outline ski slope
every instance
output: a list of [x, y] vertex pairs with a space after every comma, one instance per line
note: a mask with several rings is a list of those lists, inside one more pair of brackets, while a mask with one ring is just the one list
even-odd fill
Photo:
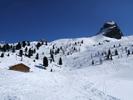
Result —
[[[19, 51], [17, 49], [15, 53], [13, 53], [11, 51], [3, 53], [6, 55], [2, 58], [0, 58], [0, 99], [3, 100], [133, 100], [133, 68], [132, 64], [133, 56], [132, 52], [128, 57], [127, 54], [127, 49], [133, 52], [133, 39], [132, 41], [133, 36], [123, 37], [119, 40], [111, 38], [106, 37], [101, 34], [96, 36], [87, 38], [66, 39], [62, 39], [51, 42], [49, 42], [47, 46], [43, 45], [35, 52], [39, 54], [39, 60], [34, 61], [36, 54], [35, 54], [30, 58], [23, 56], [23, 60], [21, 62], [21, 57], [18, 56]], [[46, 56], [50, 61], [50, 51], [53, 47], [54, 44], [55, 49], [62, 47], [63, 50], [60, 50], [59, 54], [54, 55], [55, 62], [50, 63], [49, 60], [49, 65], [46, 70], [43, 69], [42, 62], [43, 57]], [[14, 65], [19, 63], [23, 63], [30, 67], [30, 72], [26, 73], [17, 71], [8, 70], [10, 66]], [[101, 55], [102, 52], [108, 52], [109, 48], [111, 51], [113, 60], [106, 60], [106, 57]], [[33, 41], [28, 48], [36, 48], [37, 41]], [[61, 57], [64, 65], [57, 65], [60, 57]], [[115, 55], [114, 52], [117, 48], [119, 55]], [[99, 62], [100, 57], [104, 63], [100, 64]], [[94, 60], [94, 65], [92, 65], [92, 60]], [[6, 56], [9, 52], [10, 56]], [[22, 48], [23, 51], [26, 48]], [[81, 42], [83, 39], [83, 43]], [[73, 48], [77, 48], [74, 50]], [[50, 72], [52, 68], [52, 72]]]

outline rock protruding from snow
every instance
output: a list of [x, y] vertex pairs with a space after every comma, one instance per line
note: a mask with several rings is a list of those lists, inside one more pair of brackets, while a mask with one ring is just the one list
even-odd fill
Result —
[[121, 39], [121, 38], [123, 35], [120, 29], [115, 22], [111, 21], [109, 22], [104, 23], [103, 27], [101, 29], [97, 34], [98, 35], [99, 34], [103, 34], [105, 36], [112, 38]]

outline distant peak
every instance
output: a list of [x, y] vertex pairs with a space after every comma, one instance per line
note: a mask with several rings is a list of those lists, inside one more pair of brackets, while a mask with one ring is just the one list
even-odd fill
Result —
[[116, 22], [112, 21], [111, 21], [104, 23], [104, 25], [103, 26], [97, 34], [98, 35], [99, 34], [103, 34], [105, 36], [112, 38], [121, 39], [121, 38], [123, 35], [120, 29], [117, 25]]

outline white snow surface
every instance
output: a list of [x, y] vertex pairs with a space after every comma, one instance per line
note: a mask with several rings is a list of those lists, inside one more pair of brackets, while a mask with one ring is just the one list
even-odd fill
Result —
[[[47, 46], [43, 45], [35, 52], [39, 54], [39, 59], [34, 62], [32, 61], [35, 59], [36, 53], [30, 58], [23, 56], [23, 60], [21, 62], [21, 57], [18, 56], [19, 50], [16, 50], [14, 54], [12, 51], [4, 52], [4, 57], [0, 59], [0, 100], [133, 100], [133, 56], [132, 52], [128, 57], [126, 48], [131, 51], [133, 50], [133, 36], [123, 37], [119, 40], [111, 38], [106, 37], [101, 34], [96, 36], [88, 38], [64, 39], [57, 40], [52, 42], [49, 42]], [[54, 44], [55, 49], [60, 48], [62, 45], [63, 50], [60, 50], [59, 54], [54, 55], [55, 62], [50, 63], [50, 61], [48, 66], [46, 70], [44, 70], [42, 65], [43, 61], [43, 57], [46, 56], [50, 60], [50, 51], [53, 47]], [[8, 69], [13, 65], [18, 64], [22, 63], [30, 67], [30, 72], [24, 73], [26, 72], [14, 71]], [[106, 57], [100, 54], [104, 51], [108, 52], [109, 48], [111, 51], [113, 60], [106, 60]], [[31, 45], [26, 47], [29, 48], [35, 49], [37, 42], [36, 42], [31, 42]], [[61, 56], [63, 65], [58, 65], [58, 61]], [[114, 52], [117, 48], [119, 55], [114, 55]], [[99, 62], [100, 57], [104, 63], [100, 64]], [[92, 60], [94, 60], [94, 65], [92, 65]], [[71, 49], [74, 47], [77, 49], [75, 50]], [[10, 56], [6, 56], [9, 52]], [[83, 39], [83, 45], [81, 42]], [[22, 48], [23, 51], [26, 48]], [[53, 72], [50, 72], [51, 68]], [[0, 54], [3, 52], [1, 50]], [[77, 43], [75, 46], [75, 42]], [[98, 52], [100, 53], [98, 56]], [[64, 49], [64, 54], [63, 52]]]
[[105, 22], [108, 24], [114, 25], [116, 23], [113, 21], [109, 21], [111, 22]]

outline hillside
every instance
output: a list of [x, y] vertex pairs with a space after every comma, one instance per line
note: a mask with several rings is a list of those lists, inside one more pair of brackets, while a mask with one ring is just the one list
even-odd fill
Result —
[[[60, 100], [133, 100], [132, 90], [133, 86], [133, 69], [132, 65], [133, 57], [133, 39], [132, 41], [133, 36], [123, 37], [119, 40], [112, 38], [106, 37], [101, 34], [95, 36], [87, 38], [63, 39], [58, 40], [51, 42], [46, 43], [42, 43], [38, 41], [30, 42], [30, 46], [26, 41], [26, 45], [20, 49], [16, 50], [12, 52], [13, 48], [16, 48], [18, 43], [11, 43], [8, 45], [13, 47], [8, 50], [5, 52], [1, 49], [0, 54], [4, 53], [4, 57], [0, 57], [0, 96], [1, 100]], [[30, 67], [30, 72], [26, 72], [28, 73], [18, 71], [8, 70], [10, 66], [22, 63]], [[49, 65], [44, 70], [43, 61], [44, 56], [47, 57]], [[35, 51], [29, 58], [28, 54], [30, 49]], [[51, 56], [50, 52], [51, 50], [55, 60], [51, 62]], [[60, 56], [62, 60], [62, 65], [59, 65], [59, 60]], [[24, 50], [21, 58], [20, 56], [20, 50]], [[37, 61], [36, 57], [37, 52], [39, 56]], [[3, 47], [5, 43], [1, 43], [1, 48]], [[38, 43], [42, 44], [37, 49]], [[112, 52], [108, 55], [109, 50]], [[117, 49], [118, 55], [115, 53]], [[94, 64], [91, 62], [94, 61]]]

